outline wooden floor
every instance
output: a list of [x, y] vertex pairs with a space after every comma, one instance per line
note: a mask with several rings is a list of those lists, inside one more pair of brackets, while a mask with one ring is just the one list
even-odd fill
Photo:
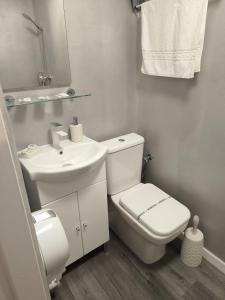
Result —
[[169, 247], [166, 255], [161, 261], [151, 265], [145, 265], [112, 233], [108, 248], [108, 252], [104, 253], [102, 249], [99, 250], [78, 262], [72, 265], [63, 277], [61, 285], [52, 296], [53, 300], [118, 300], [122, 299], [127, 300], [143, 300], [147, 299], [160, 300], [170, 300], [174, 299], [185, 300], [204, 300], [225, 299], [225, 276], [208, 263], [205, 260], [200, 267], [193, 269], [185, 266], [181, 261], [179, 256], [173, 248]]

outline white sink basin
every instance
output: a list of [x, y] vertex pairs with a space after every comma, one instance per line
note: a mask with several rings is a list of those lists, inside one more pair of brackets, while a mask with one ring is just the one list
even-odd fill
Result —
[[86, 137], [85, 136], [83, 141], [79, 143], [74, 143], [68, 140], [62, 143], [62, 153], [54, 148], [50, 145], [45, 145], [40, 147], [40, 153], [35, 156], [31, 158], [19, 158], [23, 168], [28, 172], [31, 179], [35, 181], [39, 180], [44, 181], [60, 181], [67, 180], [79, 173], [86, 171], [98, 165], [98, 163], [102, 161], [106, 155], [107, 149], [105, 146]]

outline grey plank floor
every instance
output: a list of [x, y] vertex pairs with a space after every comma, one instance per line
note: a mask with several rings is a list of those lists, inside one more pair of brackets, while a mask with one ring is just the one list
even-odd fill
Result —
[[109, 243], [107, 253], [104, 253], [102, 249], [99, 249], [78, 262], [69, 267], [62, 280], [62, 284], [55, 292], [51, 299], [58, 300], [119, 300], [123, 299], [128, 300], [143, 300], [147, 299], [152, 300], [212, 300], [216, 299], [220, 300], [225, 299], [225, 276], [204, 260], [200, 267], [193, 269], [185, 266], [181, 261], [175, 249], [169, 246], [166, 256], [160, 261], [152, 265], [144, 265], [111, 231], [111, 239]]

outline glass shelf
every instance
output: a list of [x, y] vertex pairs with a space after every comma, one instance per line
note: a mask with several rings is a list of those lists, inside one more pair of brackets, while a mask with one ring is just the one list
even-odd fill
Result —
[[37, 98], [30, 97], [12, 100], [5, 99], [7, 107], [15, 107], [27, 105], [40, 103], [44, 103], [56, 101], [68, 100], [73, 101], [77, 99], [78, 98], [91, 96], [91, 94], [89, 93], [82, 93], [71, 96], [65, 96], [57, 95], [45, 96], [35, 97]]

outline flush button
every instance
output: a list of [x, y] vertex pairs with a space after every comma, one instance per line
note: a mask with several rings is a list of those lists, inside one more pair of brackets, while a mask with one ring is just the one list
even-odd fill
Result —
[[120, 142], [125, 142], [125, 139], [121, 139], [123, 138], [117, 140]]

